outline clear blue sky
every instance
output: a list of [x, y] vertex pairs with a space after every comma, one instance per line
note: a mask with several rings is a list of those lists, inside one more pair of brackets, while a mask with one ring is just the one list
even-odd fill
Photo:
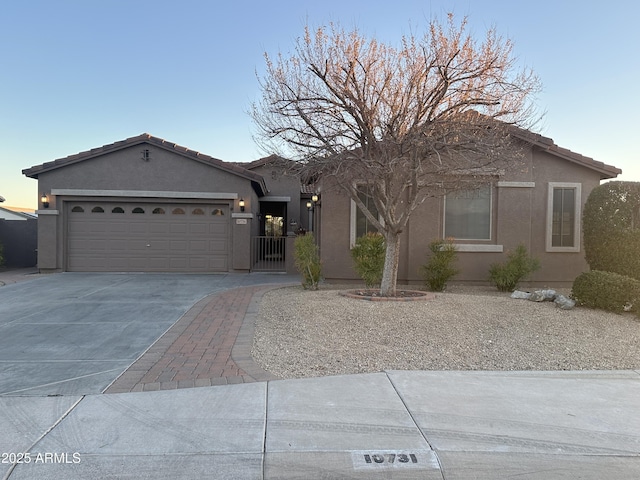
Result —
[[394, 42], [411, 30], [420, 31], [434, 15], [443, 18], [449, 11], [469, 17], [471, 30], [481, 35], [494, 24], [501, 34], [512, 39], [520, 62], [535, 69], [544, 86], [538, 98], [538, 108], [546, 113], [537, 132], [551, 137], [561, 146], [623, 169], [622, 180], [640, 181], [640, 153], [637, 147], [640, 136], [640, 28], [640, 3], [636, 0], [583, 1], [397, 0], [248, 1], [180, 0], [6, 0], [0, 12], [0, 194], [6, 198], [5, 205], [35, 207], [38, 181], [24, 177], [20, 170], [145, 132], [227, 161], [251, 161], [264, 155], [252, 141], [252, 122], [246, 112], [260, 93], [255, 71], [263, 71], [263, 52], [289, 51], [306, 22], [314, 26], [333, 21], [376, 35], [380, 40]]

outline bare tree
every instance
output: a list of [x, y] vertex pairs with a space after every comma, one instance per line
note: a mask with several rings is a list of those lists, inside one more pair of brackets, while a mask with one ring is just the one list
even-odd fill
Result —
[[[312, 31], [307, 25], [304, 37], [297, 39], [293, 55], [266, 56], [266, 72], [261, 80], [262, 100], [253, 105], [252, 115], [258, 127], [258, 141], [271, 152], [295, 160], [303, 176], [330, 180], [347, 192], [366, 217], [385, 236], [386, 252], [381, 295], [395, 295], [400, 246], [399, 238], [413, 211], [428, 197], [441, 196], [453, 191], [467, 189], [493, 180], [507, 163], [517, 161], [520, 152], [509, 133], [513, 127], [528, 127], [534, 113], [530, 97], [539, 89], [538, 78], [529, 70], [517, 70], [511, 42], [490, 29], [481, 43], [466, 32], [467, 20], [457, 23], [451, 14], [445, 26], [434, 19], [421, 39], [414, 35], [404, 37], [397, 48], [363, 36], [358, 30], [346, 31], [335, 24]], [[361, 200], [361, 193], [369, 196], [379, 214], [375, 216]]]

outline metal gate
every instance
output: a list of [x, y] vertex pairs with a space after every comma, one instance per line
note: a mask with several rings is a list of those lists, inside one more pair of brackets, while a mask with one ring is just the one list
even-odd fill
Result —
[[286, 250], [286, 236], [257, 236], [252, 238], [251, 247], [251, 270], [262, 272], [286, 272], [285, 260]]

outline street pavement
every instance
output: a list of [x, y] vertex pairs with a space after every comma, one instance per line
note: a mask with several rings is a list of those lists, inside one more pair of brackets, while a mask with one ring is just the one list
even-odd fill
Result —
[[[152, 371], [152, 362], [146, 362], [143, 376], [124, 385], [124, 393], [103, 393], [144, 357], [145, 348], [158, 343], [185, 319], [195, 322], [201, 313], [189, 314], [197, 304], [201, 312], [224, 295], [236, 290], [261, 295], [257, 285], [289, 283], [290, 278], [225, 275], [217, 276], [56, 274], [7, 284], [0, 289], [0, 479], [194, 479], [502, 479], [640, 479], [640, 371], [525, 372], [455, 372], [399, 371], [307, 379], [258, 381], [248, 373], [243, 383], [187, 388], [171, 380], [146, 383], [142, 379]], [[160, 360], [177, 342], [184, 349], [186, 326], [155, 352]], [[250, 324], [255, 308], [244, 300], [234, 308], [246, 309]], [[158, 385], [157, 391], [145, 391], [144, 385]]]

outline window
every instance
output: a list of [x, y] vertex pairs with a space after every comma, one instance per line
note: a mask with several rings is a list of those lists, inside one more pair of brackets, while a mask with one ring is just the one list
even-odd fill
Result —
[[204, 215], [204, 211], [200, 208], [196, 208], [192, 210], [192, 215]]
[[490, 184], [476, 189], [457, 192], [446, 195], [445, 200], [445, 212], [444, 229], [445, 237], [451, 237], [457, 240], [491, 240], [492, 193]]
[[546, 251], [551, 252], [580, 252], [580, 246], [581, 191], [581, 184], [575, 183], [559, 183], [551, 182], [549, 185], [547, 211]]
[[152, 214], [165, 214], [165, 210], [159, 206], [152, 211]]
[[104, 213], [104, 209], [103, 208], [99, 206], [96, 206], [92, 208], [91, 212], [94, 213]]
[[112, 209], [112, 213], [118, 213], [122, 214], [125, 213], [124, 209], [120, 207], [115, 207]]
[[213, 210], [212, 215], [217, 216], [222, 216], [224, 215], [224, 211], [220, 209], [217, 208]]
[[[375, 226], [371, 223], [353, 200], [351, 200], [351, 210], [350, 241], [351, 246], [355, 245], [356, 239], [368, 233], [374, 233], [378, 232]], [[380, 218], [372, 197], [365, 192], [360, 192], [358, 195], [360, 199], [375, 217]]]
[[177, 215], [184, 215], [185, 213], [185, 211], [181, 208], [175, 208], [172, 210], [172, 214]]
[[83, 207], [79, 206], [74, 206], [71, 211], [74, 213], [83, 213], [84, 211]]
[[143, 208], [139, 207], [135, 207], [132, 211], [133, 214], [144, 214], [145, 212]]

